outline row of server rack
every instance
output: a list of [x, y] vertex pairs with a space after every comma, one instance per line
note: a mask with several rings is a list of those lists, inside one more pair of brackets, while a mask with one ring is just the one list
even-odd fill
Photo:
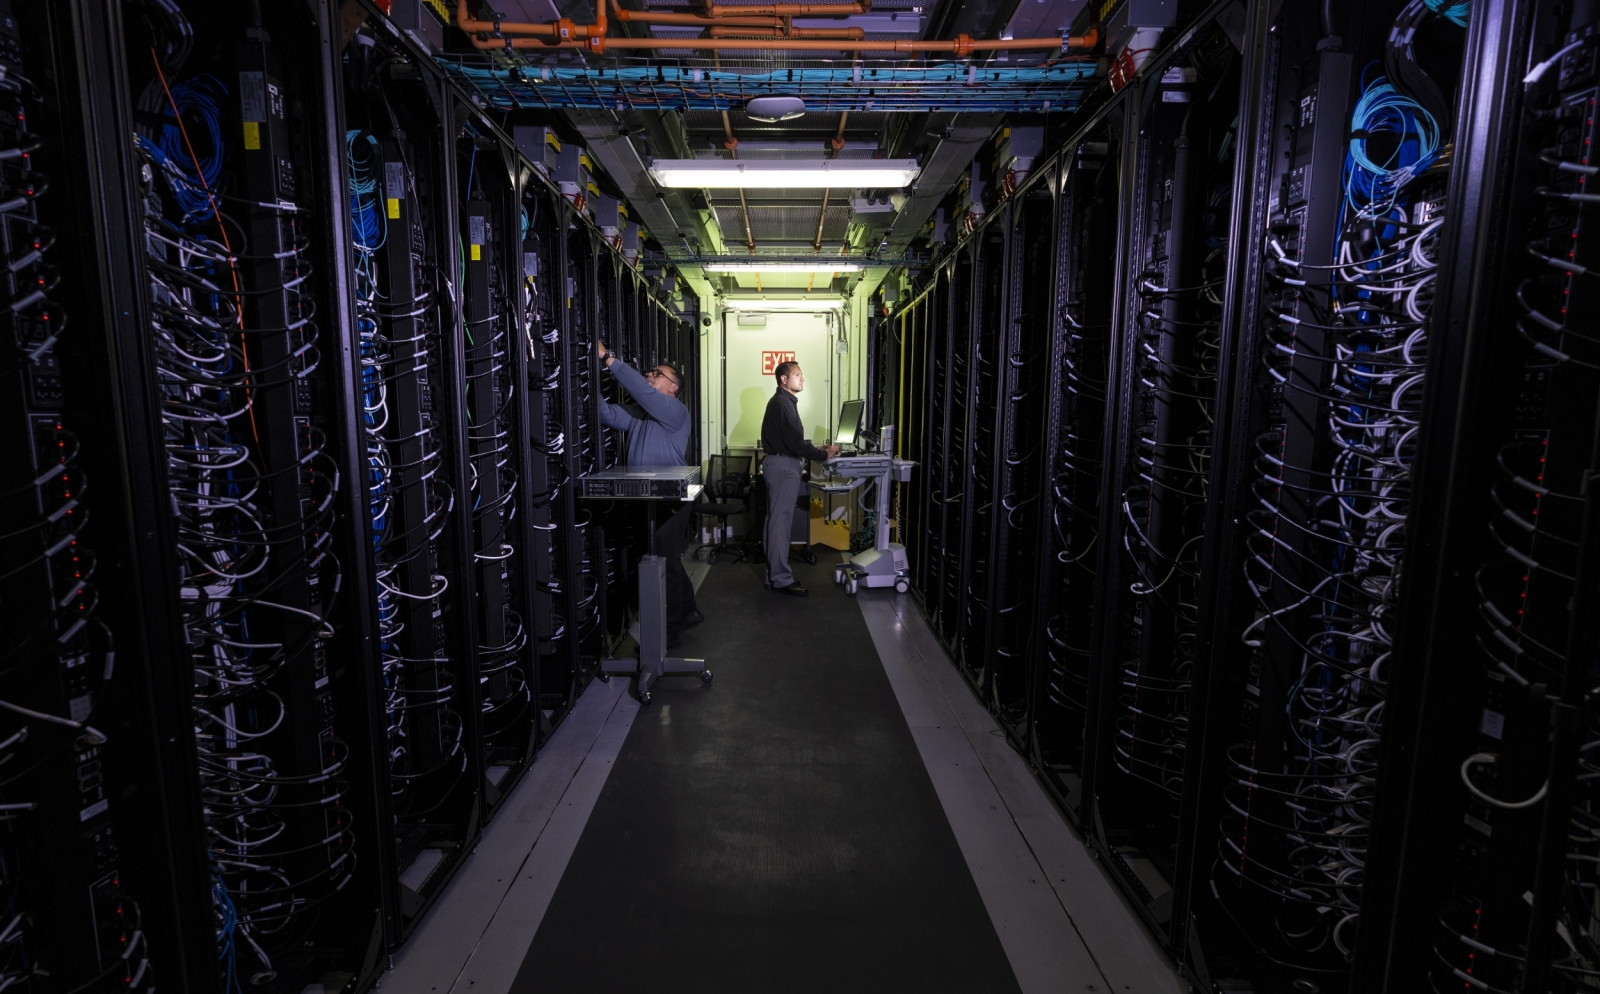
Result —
[[1127, 86], [1098, 100], [1048, 161], [964, 239], [927, 264], [888, 322], [888, 357], [876, 389], [919, 476], [898, 490], [895, 521], [910, 551], [914, 593], [939, 641], [1190, 980], [1205, 992], [1577, 992], [1600, 988], [1600, 493], [1600, 246], [1587, 238], [1600, 206], [1592, 148], [1600, 55], [1600, 6], [1587, 0], [1385, 0], [1309, 5], [1226, 0], [1172, 34]]
[[0, 218], [8, 329], [0, 428], [0, 990], [62, 992], [179, 990], [228, 994], [367, 987], [420, 920], [629, 623], [628, 531], [575, 500], [573, 480], [622, 460], [622, 440], [600, 424], [598, 401], [617, 387], [597, 367], [595, 340], [636, 361], [677, 363], [694, 404], [696, 328], [536, 166], [544, 149], [518, 149], [515, 120], [488, 117], [375, 9], [357, 3], [43, 0], [0, 5]]

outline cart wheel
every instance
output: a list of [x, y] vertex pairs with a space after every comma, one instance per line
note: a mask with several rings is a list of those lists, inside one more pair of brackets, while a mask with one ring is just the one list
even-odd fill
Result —
[[908, 592], [909, 587], [908, 582], [904, 579], [897, 579], [894, 585], [896, 592], [903, 594]]
[[810, 565], [815, 565], [818, 560], [816, 554], [809, 549], [807, 549], [803, 554], [803, 559]]
[[708, 684], [712, 683], [713, 675], [709, 669], [702, 671], [700, 675], [703, 683]]
[[640, 702], [641, 706], [647, 706], [651, 703], [652, 697], [651, 692], [642, 692], [640, 695]]
[[834, 573], [834, 581], [836, 584], [842, 584], [845, 579], [845, 571], [843, 567], [837, 567]]
[[858, 590], [858, 581], [853, 577], [846, 582], [845, 587], [846, 592], [851, 595], [857, 594]]
[[597, 678], [603, 683], [609, 683], [610, 678], [610, 674], [603, 671], [597, 674]]

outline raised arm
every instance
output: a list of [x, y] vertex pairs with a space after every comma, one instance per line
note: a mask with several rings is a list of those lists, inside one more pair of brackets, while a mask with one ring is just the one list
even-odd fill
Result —
[[641, 423], [622, 406], [610, 404], [602, 396], [599, 400], [601, 422], [611, 428], [625, 432], [630, 431]]

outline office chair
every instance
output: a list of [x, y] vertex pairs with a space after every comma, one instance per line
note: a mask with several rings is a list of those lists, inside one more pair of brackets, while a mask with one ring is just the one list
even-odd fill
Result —
[[752, 487], [751, 456], [712, 455], [703, 495], [707, 500], [696, 508], [697, 516], [717, 518], [720, 540], [714, 544], [704, 545], [700, 548], [707, 550], [706, 561], [713, 564], [720, 553], [728, 552], [737, 553], [736, 563], [748, 559], [745, 550], [739, 545], [730, 544], [728, 518], [734, 515], [749, 513], [749, 499]]

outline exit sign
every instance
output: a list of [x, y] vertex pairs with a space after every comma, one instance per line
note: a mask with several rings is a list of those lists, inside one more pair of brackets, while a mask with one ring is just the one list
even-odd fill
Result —
[[785, 362], [792, 362], [797, 361], [795, 351], [762, 351], [762, 375], [774, 375], [776, 370], [777, 366]]

